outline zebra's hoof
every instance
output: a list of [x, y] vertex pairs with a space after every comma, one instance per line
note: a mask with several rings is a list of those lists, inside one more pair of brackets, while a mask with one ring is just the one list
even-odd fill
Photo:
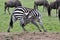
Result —
[[11, 32], [9, 30], [6, 32]]

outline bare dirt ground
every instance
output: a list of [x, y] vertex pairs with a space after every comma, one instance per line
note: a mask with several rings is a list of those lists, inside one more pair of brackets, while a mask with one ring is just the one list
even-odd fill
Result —
[[57, 32], [56, 34], [55, 32], [53, 33], [49, 32], [51, 33], [47, 32], [49, 33], [45, 32], [22, 32], [20, 33], [0, 33], [0, 40], [60, 40], [60, 33]]

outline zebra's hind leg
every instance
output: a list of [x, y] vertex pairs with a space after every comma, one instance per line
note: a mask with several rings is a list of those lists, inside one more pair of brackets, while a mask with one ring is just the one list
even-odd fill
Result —
[[45, 33], [46, 31], [43, 25], [41, 18], [39, 16], [38, 21], [44, 31]]
[[10, 32], [10, 25], [9, 27], [7, 32]]
[[7, 31], [10, 32], [10, 28], [13, 28], [13, 23], [15, 23], [17, 19], [13, 16], [11, 14], [11, 17], [8, 29]]
[[37, 27], [40, 32], [42, 32], [39, 27], [37, 23], [35, 21], [31, 21], [31, 23], [32, 23]]

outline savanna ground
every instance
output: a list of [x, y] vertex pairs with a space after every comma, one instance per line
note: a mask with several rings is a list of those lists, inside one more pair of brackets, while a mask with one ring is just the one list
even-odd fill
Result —
[[[32, 24], [31, 23], [25, 26], [25, 27], [27, 31], [28, 32], [23, 32], [23, 31], [19, 23], [19, 22], [18, 20], [15, 24], [14, 22], [14, 27], [15, 28], [11, 29], [11, 33], [6, 33], [8, 28], [10, 19], [10, 16], [7, 11], [7, 14], [4, 14], [4, 2], [8, 0], [0, 0], [0, 40], [60, 40], [60, 32], [59, 34], [60, 30], [60, 23], [58, 19], [58, 17], [56, 17], [56, 12], [55, 11], [57, 10], [52, 10], [51, 14], [52, 13], [51, 15], [53, 16], [49, 17], [48, 17], [46, 8], [44, 12], [43, 11], [43, 7], [42, 6], [40, 7], [39, 8], [40, 13], [41, 11], [42, 19], [45, 29], [48, 31], [45, 33], [43, 32], [39, 33], [39, 30]], [[34, 0], [20, 0], [23, 6], [30, 8], [33, 8], [34, 6]], [[15, 8], [11, 9], [13, 8], [10, 8], [10, 12], [12, 13], [14, 9]], [[47, 0], [50, 2], [51, 2], [56, 0]], [[40, 25], [41, 31], [42, 29]], [[58, 32], [58, 33], [57, 34], [57, 32]]]

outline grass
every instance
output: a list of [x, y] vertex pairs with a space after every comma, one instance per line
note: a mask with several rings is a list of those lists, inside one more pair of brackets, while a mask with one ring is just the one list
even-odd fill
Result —
[[[53, 16], [49, 17], [48, 18], [47, 11], [43, 12], [43, 10], [42, 6], [40, 7], [39, 5], [39, 10], [41, 13], [42, 17], [42, 21], [44, 25], [45, 29], [47, 29], [48, 32], [60, 32], [60, 23], [58, 19], [58, 17], [56, 17], [56, 13], [55, 10], [52, 10], [51, 15]], [[4, 2], [7, 0], [0, 0], [0, 32], [7, 32], [8, 26], [9, 26], [10, 16], [7, 11], [7, 14], [4, 14]], [[20, 0], [23, 5], [23, 6], [31, 8], [35, 7], [34, 6], [34, 0]], [[14, 28], [10, 30], [12, 31], [10, 32], [22, 32], [23, 31], [19, 23], [19, 22], [18, 20], [15, 24], [14, 22]], [[31, 24], [29, 24], [24, 27], [28, 30], [26, 31], [33, 32], [35, 32], [33, 31], [38, 32], [38, 29], [34, 26], [36, 25], [34, 25], [30, 23]], [[14, 9], [12, 10], [10, 7], [10, 12], [12, 13]], [[48, 0], [50, 2], [53, 0]], [[40, 25], [41, 31], [42, 29]]]

